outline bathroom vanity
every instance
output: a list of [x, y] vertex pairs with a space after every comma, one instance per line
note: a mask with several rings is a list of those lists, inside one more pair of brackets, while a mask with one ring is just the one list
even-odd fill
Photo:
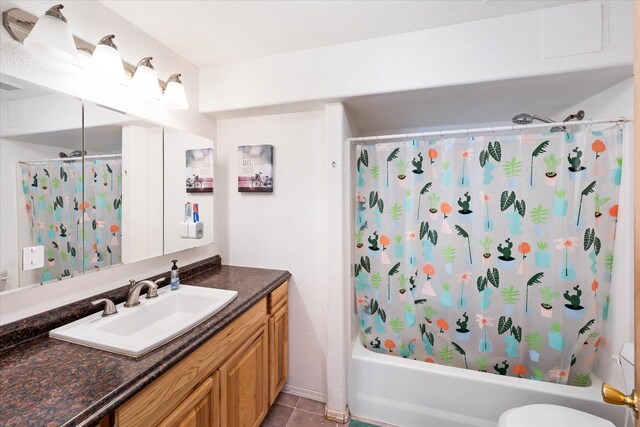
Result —
[[259, 426], [286, 379], [287, 365], [287, 300], [288, 282], [284, 283], [261, 299], [228, 326], [207, 341], [195, 351], [116, 410], [115, 417], [116, 424], [121, 427], [159, 425], [164, 427], [175, 426]]
[[[0, 402], [0, 425], [44, 425], [157, 426], [194, 426], [259, 425], [287, 378], [288, 280], [291, 274], [286, 271], [222, 266], [218, 257], [183, 268], [183, 284], [239, 291], [237, 298], [215, 315], [172, 341], [138, 358], [133, 358], [53, 339], [41, 334], [45, 324], [51, 328], [86, 315], [89, 300], [105, 296], [120, 302], [126, 295], [126, 287], [59, 309], [0, 328]], [[40, 335], [29, 337], [29, 331]]]

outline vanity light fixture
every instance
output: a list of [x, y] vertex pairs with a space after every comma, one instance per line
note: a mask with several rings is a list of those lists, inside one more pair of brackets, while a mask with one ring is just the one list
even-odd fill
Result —
[[116, 45], [113, 43], [114, 35], [107, 35], [100, 40], [91, 57], [88, 67], [88, 72], [95, 77], [99, 77], [109, 82], [115, 82], [120, 83], [124, 82], [125, 72], [121, 57]]
[[187, 110], [189, 106], [184, 86], [180, 78], [181, 74], [177, 73], [170, 76], [167, 80], [162, 98], [162, 103], [167, 106], [173, 108], [183, 110]]
[[63, 62], [73, 62], [77, 59], [78, 55], [75, 43], [67, 21], [61, 11], [64, 7], [61, 3], [52, 7], [39, 18], [31, 31], [24, 41], [25, 46], [43, 53]]
[[114, 35], [109, 35], [102, 38], [97, 47], [73, 35], [68, 27], [67, 20], [60, 11], [64, 6], [60, 4], [52, 7], [40, 18], [18, 8], [7, 9], [2, 12], [2, 25], [10, 36], [16, 41], [62, 61], [73, 62], [77, 63], [79, 58], [78, 51], [92, 55], [88, 65], [91, 73], [105, 76], [112, 81], [121, 81], [122, 76], [133, 76], [129, 82], [130, 86], [157, 99], [161, 99], [164, 106], [177, 109], [189, 109], [185, 90], [179, 74], [174, 74], [168, 79], [166, 84], [158, 79], [156, 71], [151, 63], [152, 57], [144, 57], [135, 68], [130, 64], [122, 60], [116, 46], [113, 41]]
[[150, 61], [154, 58], [152, 57], [145, 57], [139, 61], [134, 71], [130, 84], [130, 86], [157, 99], [160, 99], [162, 95], [162, 90], [159, 84], [157, 73]]

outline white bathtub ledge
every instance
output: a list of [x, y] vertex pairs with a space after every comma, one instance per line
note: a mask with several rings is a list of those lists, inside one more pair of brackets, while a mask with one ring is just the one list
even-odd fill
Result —
[[603, 403], [600, 394], [600, 380], [592, 375], [592, 385], [588, 387], [578, 387], [490, 374], [375, 353], [364, 348], [358, 339], [354, 340], [349, 372], [349, 406], [353, 415], [409, 427], [437, 426], [442, 427], [482, 427], [495, 426], [501, 414], [511, 408], [536, 403], [557, 404], [590, 413], [612, 421], [615, 425], [624, 425], [625, 409]]

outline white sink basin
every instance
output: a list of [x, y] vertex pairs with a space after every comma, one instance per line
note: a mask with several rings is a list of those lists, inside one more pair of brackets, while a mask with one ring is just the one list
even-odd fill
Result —
[[91, 315], [50, 331], [49, 336], [58, 339], [133, 357], [138, 357], [166, 343], [194, 327], [219, 311], [231, 302], [238, 295], [236, 291], [181, 285], [177, 291], [171, 291], [168, 286], [159, 290], [157, 298], [147, 299], [142, 295], [138, 306], [126, 308], [123, 303], [117, 305], [118, 313], [107, 317], [102, 317], [100, 312]]

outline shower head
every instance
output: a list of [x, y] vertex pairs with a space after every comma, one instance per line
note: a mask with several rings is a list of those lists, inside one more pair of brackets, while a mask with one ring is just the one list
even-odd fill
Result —
[[522, 113], [517, 115], [512, 118], [512, 122], [515, 124], [522, 125], [530, 124], [533, 122], [533, 118], [530, 114], [526, 113]]
[[576, 114], [572, 114], [566, 117], [563, 121], [563, 122], [567, 122], [574, 119], [578, 121], [580, 121], [584, 118], [584, 114], [585, 114], [583, 110], [579, 110]]
[[[535, 120], [537, 120], [546, 123], [552, 123], [555, 121], [545, 116], [534, 115], [527, 113], [519, 113], [511, 119], [514, 124], [523, 125], [531, 124]], [[565, 130], [565, 128], [561, 126], [553, 126], [550, 131], [553, 132], [561, 132]], [[573, 115], [569, 117], [574, 117]]]
[[59, 155], [60, 158], [69, 158], [86, 156], [87, 152], [82, 150], [75, 150], [68, 154], [67, 154], [64, 152], [60, 152]]
[[[581, 121], [584, 117], [584, 112], [583, 110], [579, 110], [576, 114], [572, 114], [566, 117], [563, 121], [563, 122], [567, 122], [576, 119], [574, 120]], [[566, 127], [564, 126], [556, 126], [551, 129], [551, 132], [562, 132], [566, 131]]]
[[535, 120], [547, 123], [553, 123], [554, 121], [548, 117], [529, 114], [530, 113], [520, 113], [512, 118], [512, 122], [520, 125], [531, 124]]

